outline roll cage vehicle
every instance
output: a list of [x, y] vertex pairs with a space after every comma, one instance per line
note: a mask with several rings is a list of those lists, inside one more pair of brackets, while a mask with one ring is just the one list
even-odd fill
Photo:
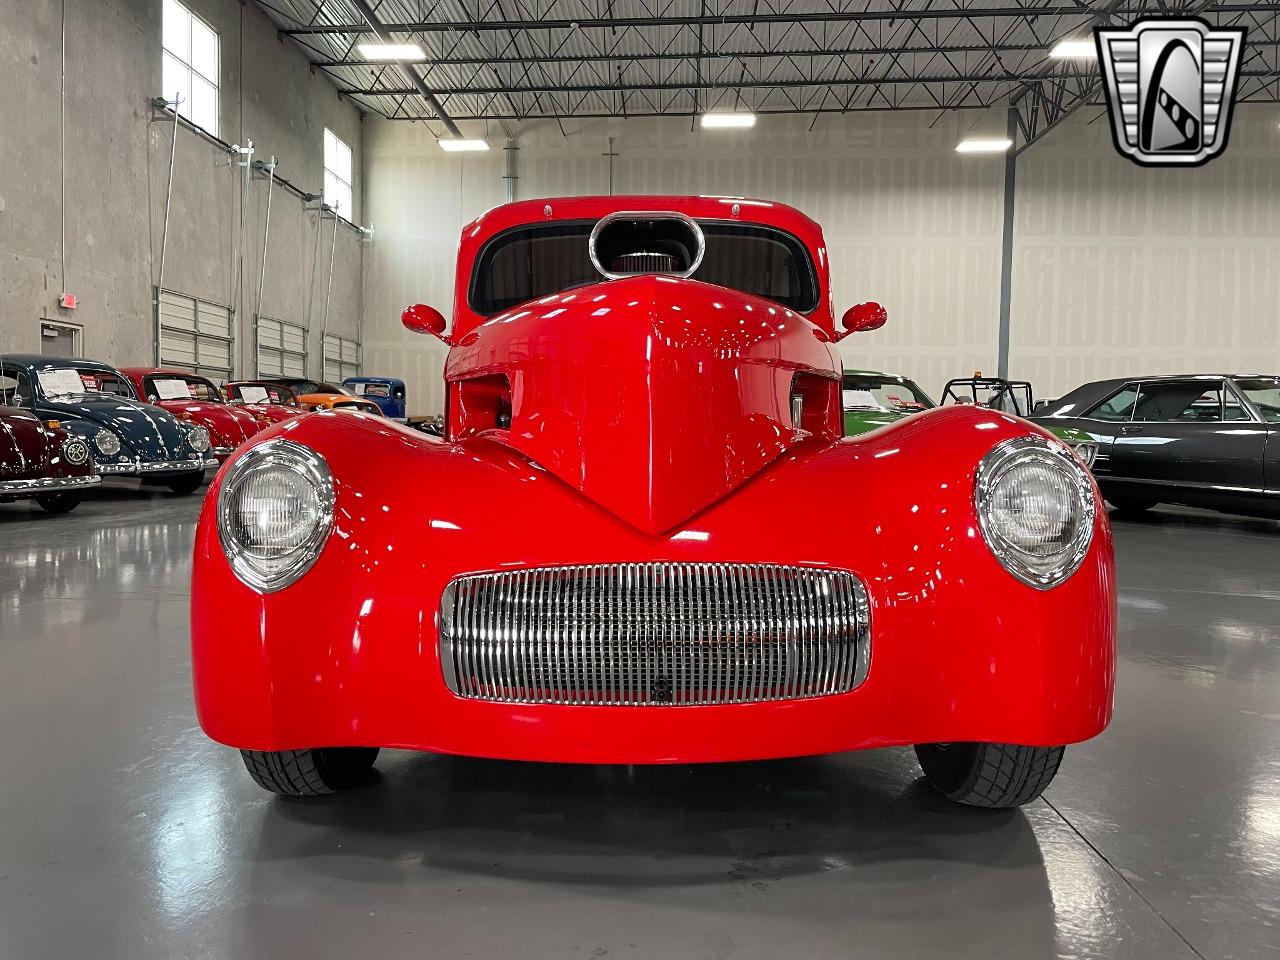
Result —
[[[944, 387], [940, 405], [957, 404], [974, 404], [1026, 418], [1033, 418], [1039, 405], [1035, 402], [1030, 382], [1009, 380], [1004, 378], [976, 376], [952, 379]], [[1097, 445], [1087, 431], [1064, 425], [1046, 425], [1047, 429], [1071, 448], [1091, 469], [1098, 452]]]
[[1110, 528], [1090, 473], [1052, 434], [1021, 419], [972, 405], [926, 411], [859, 437], [842, 436], [840, 338], [885, 323], [885, 310], [872, 303], [850, 308], [839, 327], [831, 308], [828, 252], [817, 224], [789, 206], [741, 198], [613, 196], [515, 202], [489, 211], [461, 231], [452, 325], [428, 305], [407, 307], [404, 323], [447, 344], [445, 437], [437, 439], [386, 420], [319, 413], [266, 430], [230, 459], [214, 482], [197, 527], [192, 584], [193, 669], [197, 716], [211, 738], [240, 750], [250, 775], [268, 791], [312, 797], [360, 780], [383, 747], [524, 760], [599, 763], [690, 763], [798, 756], [913, 744], [928, 781], [963, 804], [1010, 807], [1037, 797], [1056, 773], [1065, 745], [1095, 736], [1110, 722], [1114, 679], [1115, 587]]
[[0, 375], [15, 382], [11, 403], [31, 411], [38, 419], [58, 421], [71, 433], [87, 441], [99, 475], [133, 477], [170, 487], [177, 494], [191, 494], [203, 484], [206, 468], [218, 465], [210, 450], [211, 443], [208, 431], [196, 422], [182, 422], [169, 411], [138, 400], [134, 386], [122, 372], [104, 363], [85, 359], [10, 354], [0, 357]]
[[63, 429], [59, 421], [43, 421], [32, 412], [11, 405], [17, 385], [16, 379], [0, 374], [0, 504], [23, 499], [34, 499], [41, 508], [53, 514], [67, 513], [79, 504], [86, 489], [100, 484], [87, 442]]
[[1033, 419], [1051, 429], [1066, 427], [1087, 431], [1099, 449], [1094, 471], [1105, 499], [1118, 509], [1139, 512], [1165, 502], [1241, 514], [1272, 517], [1280, 515], [1280, 378], [1274, 375], [1192, 374], [1113, 379], [1086, 384], [1053, 402]]

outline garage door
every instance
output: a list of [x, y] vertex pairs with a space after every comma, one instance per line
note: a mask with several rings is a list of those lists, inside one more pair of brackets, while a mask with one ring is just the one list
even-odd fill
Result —
[[259, 315], [256, 324], [256, 368], [258, 377], [284, 376], [303, 378], [306, 374], [306, 328], [297, 324]]
[[160, 293], [160, 336], [159, 365], [189, 370], [214, 379], [229, 379], [233, 376], [232, 349], [232, 311], [229, 306], [218, 304], [163, 289]]
[[323, 338], [323, 379], [330, 383], [340, 383], [344, 378], [360, 375], [360, 342], [328, 334]]

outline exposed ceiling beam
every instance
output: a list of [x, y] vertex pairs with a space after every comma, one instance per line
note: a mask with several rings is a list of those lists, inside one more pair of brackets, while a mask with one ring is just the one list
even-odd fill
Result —
[[[854, 11], [833, 10], [785, 13], [756, 13], [643, 17], [614, 17], [571, 19], [557, 18], [531, 19], [415, 21], [383, 24], [385, 30], [396, 33], [443, 33], [458, 32], [587, 30], [684, 26], [715, 26], [845, 22], [850, 21], [891, 21], [962, 20], [993, 18], [1020, 19], [1050, 17], [1090, 18], [1094, 13], [1086, 4], [1046, 6], [941, 7]], [[326, 34], [358, 35], [377, 32], [368, 24], [325, 24], [315, 23], [282, 28], [280, 32], [286, 35]], [[1214, 3], [1209, 5], [1213, 12], [1280, 12], [1280, 4]], [[1117, 9], [1113, 15], [1122, 16], [1156, 13], [1150, 4], [1137, 3], [1131, 10]], [[367, 7], [364, 0], [351, 1]]]
[[[463, 139], [463, 135], [454, 121], [445, 110], [433, 91], [428, 88], [414, 66], [406, 61], [393, 61], [415, 86], [413, 91], [422, 96], [436, 116], [454, 138]], [[365, 0], [349, 0], [365, 19], [367, 29], [359, 31], [361, 34], [372, 33], [382, 42], [391, 42], [388, 34], [400, 32], [412, 32], [400, 26], [386, 26], [381, 24], [374, 11]]]

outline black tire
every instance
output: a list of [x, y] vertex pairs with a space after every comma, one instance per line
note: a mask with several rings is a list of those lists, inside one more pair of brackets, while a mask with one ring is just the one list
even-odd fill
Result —
[[52, 514], [65, 514], [76, 508], [82, 500], [82, 493], [54, 493], [40, 495], [35, 498], [40, 507]]
[[173, 480], [166, 481], [166, 484], [173, 493], [179, 495], [190, 495], [200, 488], [204, 481], [204, 470], [181, 475]]
[[331, 747], [282, 751], [263, 751], [241, 750], [242, 758], [249, 773], [258, 785], [271, 792], [291, 797], [314, 797], [327, 795], [359, 783], [366, 777], [378, 755], [380, 748], [352, 747]]
[[1157, 505], [1158, 501], [1153, 499], [1103, 496], [1105, 500], [1118, 512], [1135, 514], [1147, 511]]
[[1056, 775], [1065, 751], [1064, 747], [1033, 747], [1008, 744], [976, 743], [950, 743], [946, 744], [920, 744], [915, 747], [918, 760], [929, 783], [950, 800], [966, 805], [991, 808], [1005, 808], [1023, 805], [1039, 797]]

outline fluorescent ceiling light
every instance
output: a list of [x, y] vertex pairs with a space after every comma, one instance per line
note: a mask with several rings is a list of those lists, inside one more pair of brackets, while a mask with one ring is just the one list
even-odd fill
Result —
[[955, 152], [966, 153], [999, 153], [1006, 152], [1012, 145], [1012, 141], [1006, 138], [996, 139], [983, 139], [969, 138], [961, 141], [956, 145]]
[[1065, 39], [1058, 42], [1050, 51], [1049, 56], [1056, 59], [1096, 59], [1097, 55], [1096, 45], [1092, 39]]
[[754, 127], [756, 120], [756, 114], [748, 112], [712, 112], [701, 115], [700, 124], [703, 128], [747, 128]]
[[371, 61], [421, 61], [427, 58], [419, 43], [360, 43], [357, 47], [362, 56]]
[[489, 146], [485, 140], [479, 139], [441, 139], [437, 141], [440, 148], [448, 152], [473, 152], [489, 150]]

